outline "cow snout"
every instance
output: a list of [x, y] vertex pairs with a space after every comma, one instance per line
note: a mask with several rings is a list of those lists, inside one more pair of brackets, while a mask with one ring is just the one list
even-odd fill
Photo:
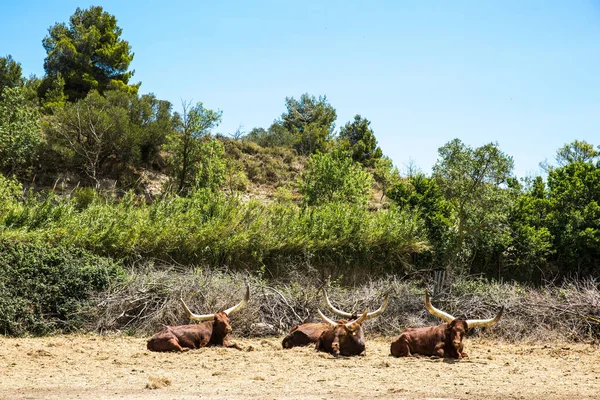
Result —
[[290, 338], [288, 337], [286, 337], [282, 342], [282, 346], [284, 349], [288, 349], [292, 347], [292, 342]]
[[332, 346], [332, 354], [336, 356], [340, 354], [340, 347], [338, 342], [333, 342], [331, 348]]

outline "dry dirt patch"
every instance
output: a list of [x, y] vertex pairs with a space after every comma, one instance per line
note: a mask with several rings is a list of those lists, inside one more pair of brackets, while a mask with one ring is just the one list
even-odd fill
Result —
[[389, 338], [368, 339], [366, 357], [334, 358], [326, 354], [314, 352], [313, 348], [281, 349], [280, 338], [266, 339], [237, 340], [245, 349], [241, 351], [227, 348], [208, 348], [182, 353], [153, 353], [146, 350], [145, 339], [120, 336], [74, 335], [43, 338], [9, 339], [0, 337], [0, 399], [195, 399], [199, 398], [224, 399], [326, 399], [352, 395], [357, 398], [432, 399], [500, 399], [513, 398], [534, 399], [597, 398], [600, 391], [600, 348], [592, 345], [567, 343], [528, 343], [514, 344], [478, 339], [468, 340], [465, 345], [470, 358], [462, 361], [425, 358], [397, 359], [389, 356]]

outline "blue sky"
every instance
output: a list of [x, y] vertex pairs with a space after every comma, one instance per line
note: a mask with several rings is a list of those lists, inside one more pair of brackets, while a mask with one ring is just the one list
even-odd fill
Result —
[[600, 0], [540, 1], [309, 1], [297, 2], [271, 1], [100, 1], [94, 2], [58, 1], [3, 2], [0, 6], [3, 21], [0, 25], [0, 55], [11, 54], [23, 67], [25, 74], [43, 75], [44, 50], [40, 42], [54, 22], [66, 22], [76, 8], [100, 5], [117, 17], [123, 39], [129, 41], [135, 54], [131, 67], [135, 69], [134, 82], [142, 81], [141, 93], [153, 93], [180, 108], [181, 100], [202, 101], [206, 107], [223, 110], [223, 121], [215, 132], [232, 133], [241, 125], [247, 132], [254, 127], [267, 127], [285, 111], [285, 96], [325, 95], [338, 112], [337, 128], [347, 123], [357, 113], [370, 120], [381, 148], [402, 171], [410, 162], [428, 173], [438, 157], [437, 149], [455, 137], [474, 147], [493, 141], [515, 161], [515, 175], [522, 177], [541, 173], [538, 164], [545, 159], [552, 162], [556, 149], [578, 138], [600, 146]]

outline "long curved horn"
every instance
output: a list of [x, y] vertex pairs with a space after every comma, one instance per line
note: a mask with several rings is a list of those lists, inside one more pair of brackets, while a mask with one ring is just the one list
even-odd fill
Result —
[[192, 313], [182, 298], [180, 298], [180, 300], [187, 315], [190, 320], [202, 321], [206, 321], [214, 319], [214, 314], [207, 314], [201, 315]]
[[325, 302], [328, 308], [335, 314], [343, 318], [347, 319], [353, 316], [353, 314], [340, 310], [334, 307], [331, 303], [329, 299], [326, 291], [324, 287], [323, 290]]
[[327, 317], [318, 309], [318, 313], [323, 321], [333, 327], [337, 326], [338, 324], [336, 321], [332, 320]]
[[433, 315], [443, 320], [448, 323], [452, 322], [455, 318], [451, 315], [447, 313], [437, 309], [433, 307], [430, 301], [429, 295], [427, 289], [425, 292], [425, 306], [428, 311]]
[[[333, 313], [346, 319], [351, 318], [354, 314], [343, 311], [336, 308], [332, 305], [329, 299], [325, 288], [323, 288], [324, 297], [326, 305]], [[382, 314], [388, 306], [389, 302], [389, 297], [387, 294], [382, 304], [376, 311], [367, 314], [367, 320], [376, 318]]]
[[489, 327], [494, 325], [498, 323], [502, 316], [504, 311], [504, 307], [502, 307], [496, 317], [490, 319], [474, 320], [466, 320], [467, 325], [469, 328], [480, 327]]
[[378, 317], [384, 312], [387, 307], [389, 303], [389, 297], [390, 296], [386, 295], [382, 304], [379, 309], [373, 312], [368, 313], [366, 317], [366, 321], [367, 320], [373, 319]]
[[250, 287], [248, 281], [246, 281], [246, 293], [242, 301], [238, 303], [238, 304], [223, 311], [228, 317], [230, 315], [229, 314], [237, 311], [244, 307], [248, 302], [250, 295]]
[[347, 328], [351, 331], [354, 331], [359, 328], [362, 323], [367, 319], [368, 311], [369, 310], [365, 310], [364, 312], [357, 320], [351, 321], [345, 324], [346, 328]]

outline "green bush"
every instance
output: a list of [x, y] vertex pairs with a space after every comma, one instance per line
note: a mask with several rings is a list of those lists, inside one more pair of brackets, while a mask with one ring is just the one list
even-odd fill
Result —
[[53, 195], [31, 194], [24, 199], [6, 195], [10, 210], [4, 218], [0, 218], [0, 235], [25, 242], [37, 240], [85, 249], [95, 254], [119, 259], [136, 260], [148, 257], [179, 262], [185, 265], [200, 264], [215, 266], [228, 265], [237, 268], [277, 268], [282, 260], [309, 261], [316, 266], [361, 270], [365, 264], [372, 271], [405, 269], [407, 257], [427, 248], [422, 223], [416, 218], [414, 213], [393, 208], [372, 212], [364, 205], [339, 202], [303, 208], [290, 202], [268, 203], [215, 193], [205, 189], [194, 192], [189, 197], [165, 196], [149, 204], [131, 192], [118, 200], [87, 196], [82, 192], [69, 199]]
[[354, 162], [349, 154], [336, 147], [331, 153], [316, 153], [311, 155], [308, 160], [306, 169], [301, 178], [299, 190], [302, 194], [307, 205], [313, 205], [339, 201], [365, 204], [374, 178], [358, 164]]
[[42, 140], [42, 134], [40, 128], [38, 109], [30, 105], [26, 97], [25, 89], [18, 87], [13, 88], [5, 88], [0, 99], [0, 170], [15, 173], [31, 166], [36, 159]]
[[82, 210], [86, 208], [98, 197], [96, 191], [89, 187], [83, 187], [85, 188], [80, 188], [73, 190], [72, 194], [72, 198], [75, 203], [76, 210]]
[[0, 333], [17, 336], [27, 334], [41, 335], [56, 332], [69, 332], [80, 328], [85, 321], [85, 309], [88, 305], [87, 300], [92, 293], [106, 289], [111, 281], [122, 278], [125, 274], [121, 267], [111, 259], [99, 257], [84, 250], [71, 248], [59, 245], [55, 246], [43, 242], [27, 243], [20, 243], [2, 237], [0, 244]]
[[21, 207], [20, 202], [22, 195], [22, 185], [14, 178], [7, 178], [0, 174], [0, 227], [6, 219], [14, 212]]

